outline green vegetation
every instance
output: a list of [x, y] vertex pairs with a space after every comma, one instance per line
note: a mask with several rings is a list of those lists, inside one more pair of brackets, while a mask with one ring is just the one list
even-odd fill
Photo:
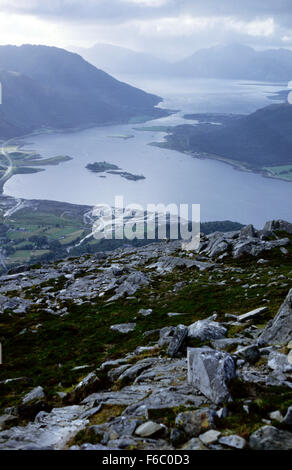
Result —
[[146, 127], [147, 126], [143, 127], [138, 127], [133, 129], [139, 131], [160, 132], [167, 133], [171, 131], [172, 127], [170, 126], [150, 126]]
[[[232, 165], [242, 170], [259, 172], [266, 176], [270, 176], [288, 181], [292, 181], [292, 162], [291, 158], [292, 144], [291, 130], [292, 114], [291, 104], [285, 104], [268, 106], [247, 116], [208, 114], [186, 115], [186, 119], [199, 119], [199, 125], [186, 124], [173, 127], [168, 133], [164, 142], [158, 142], [156, 146], [172, 149], [190, 154], [195, 157], [216, 159]], [[215, 122], [222, 125], [214, 125]]]
[[71, 160], [72, 158], [68, 156], [59, 156], [43, 159], [40, 155], [30, 151], [20, 151], [21, 145], [11, 146], [3, 146], [0, 152], [0, 195], [3, 191], [4, 184], [14, 175], [19, 174], [32, 174], [40, 171], [44, 171], [44, 169], [34, 167], [39, 167], [51, 165], [56, 165]]
[[[90, 209], [85, 206], [73, 206], [65, 203], [45, 202], [39, 201], [27, 207], [25, 204], [16, 211], [11, 210], [11, 215], [4, 216], [5, 210], [0, 216], [0, 237], [2, 252], [6, 254], [5, 261], [7, 268], [10, 269], [20, 264], [30, 264], [39, 261], [48, 261], [68, 256], [67, 249], [69, 248], [74, 250], [74, 245], [91, 232], [91, 227], [88, 223], [84, 222], [84, 213]], [[98, 241], [95, 242], [97, 247]]]
[[264, 167], [263, 169], [268, 171], [272, 176], [281, 177], [281, 179], [286, 179], [290, 181], [292, 180], [292, 165], [284, 165], [280, 166]]
[[[269, 300], [267, 313], [254, 322], [260, 328], [275, 315], [287, 292], [287, 288], [279, 283], [272, 283], [267, 291], [267, 286], [273, 278], [277, 278], [281, 275], [288, 277], [291, 270], [292, 251], [290, 247], [289, 255], [283, 255], [278, 248], [264, 255], [270, 260], [268, 265], [258, 265], [256, 259], [249, 257], [238, 260], [224, 260], [225, 266], [242, 267], [243, 271], [235, 275], [233, 271], [212, 272], [212, 283], [209, 272], [200, 273], [196, 268], [188, 269], [176, 269], [173, 273], [156, 278], [151, 284], [141, 289], [138, 296], [130, 299], [123, 298], [107, 303], [112, 293], [87, 301], [85, 291], [83, 305], [77, 305], [68, 300], [64, 300], [60, 308], [67, 307], [69, 313], [63, 317], [52, 315], [44, 309], [45, 305], [34, 303], [27, 314], [22, 315], [7, 311], [1, 315], [0, 325], [1, 331], [1, 341], [5, 352], [4, 363], [1, 367], [0, 380], [18, 377], [29, 377], [28, 385], [15, 383], [2, 387], [1, 407], [5, 407], [18, 401], [21, 393], [35, 385], [42, 385], [51, 397], [58, 391], [66, 391], [82, 378], [82, 372], [72, 368], [86, 363], [90, 366], [89, 371], [99, 366], [103, 361], [120, 357], [139, 346], [148, 345], [149, 339], [143, 332], [177, 324], [189, 324], [199, 319], [207, 318], [216, 311], [218, 315], [218, 321], [224, 321], [226, 312], [238, 315], [261, 305], [264, 298]], [[37, 296], [41, 287], [50, 287], [52, 293], [65, 287], [66, 279], [61, 277], [49, 281], [39, 286], [31, 287], [21, 290], [28, 299]], [[120, 333], [111, 330], [110, 325], [117, 323], [125, 323], [135, 321], [137, 325], [135, 331], [124, 336], [122, 342]], [[248, 290], [247, 296], [242, 286], [250, 281], [252, 275], [256, 275], [258, 287]], [[153, 314], [148, 317], [136, 316], [140, 308], [153, 308]], [[273, 398], [259, 392], [254, 395], [255, 399], [270, 400], [273, 405]], [[185, 286], [175, 292], [172, 287], [179, 281], [185, 281]], [[168, 317], [167, 312], [183, 312], [179, 317]], [[242, 430], [242, 435], [254, 425], [254, 420], [250, 423], [246, 420], [247, 428]], [[238, 422], [227, 422], [230, 429], [237, 430]], [[236, 335], [238, 331], [229, 330], [229, 337]], [[257, 405], [266, 409], [266, 405], [261, 403]], [[225, 284], [219, 285], [224, 278]]]

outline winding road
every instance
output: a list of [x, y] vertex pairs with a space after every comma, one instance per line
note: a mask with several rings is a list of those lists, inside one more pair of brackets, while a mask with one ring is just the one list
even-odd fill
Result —
[[14, 168], [12, 159], [11, 158], [8, 151], [6, 149], [10, 143], [15, 139], [13, 138], [12, 138], [3, 143], [1, 150], [2, 155], [5, 157], [8, 163], [7, 169], [6, 170], [2, 176], [0, 178], [0, 182], [2, 185], [12, 176], [13, 172], [13, 168]]

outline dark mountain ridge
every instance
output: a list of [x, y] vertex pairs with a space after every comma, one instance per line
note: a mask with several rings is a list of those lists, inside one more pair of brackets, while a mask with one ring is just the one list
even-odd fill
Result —
[[154, 107], [163, 99], [147, 93], [139, 89], [117, 80], [87, 62], [78, 55], [55, 47], [24, 45], [22, 46], [0, 46], [0, 78], [2, 83], [3, 97], [3, 103], [0, 110], [0, 137], [5, 138], [30, 132], [41, 127], [49, 127], [58, 129], [92, 125], [100, 125], [123, 122], [127, 122], [132, 119], [140, 119], [144, 117], [154, 118], [166, 114], [163, 110]]
[[177, 126], [167, 138], [167, 146], [183, 151], [202, 152], [219, 156], [235, 161], [246, 163], [249, 168], [258, 169], [265, 166], [282, 165], [292, 165], [292, 106], [287, 103], [268, 106], [253, 113], [247, 116], [234, 117], [219, 125], [206, 124]]

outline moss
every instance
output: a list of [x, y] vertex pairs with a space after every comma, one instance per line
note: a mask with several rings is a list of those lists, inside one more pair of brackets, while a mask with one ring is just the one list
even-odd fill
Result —
[[90, 419], [90, 424], [93, 425], [97, 425], [105, 423], [118, 416], [120, 416], [126, 407], [127, 406], [121, 405], [117, 405], [103, 404], [102, 407], [101, 411], [100, 411], [91, 418]]
[[92, 429], [88, 428], [89, 429], [82, 430], [78, 432], [76, 436], [72, 439], [68, 445], [68, 447], [75, 445], [79, 445], [80, 446], [85, 443], [95, 444], [99, 444], [101, 441], [101, 437], [100, 435], [95, 433]]
[[243, 323], [242, 325], [237, 325], [231, 326], [228, 330], [228, 338], [232, 338], [238, 335], [244, 331], [246, 327]]
[[175, 420], [178, 414], [187, 411], [195, 410], [197, 408], [193, 407], [182, 406], [178, 406], [176, 407], [163, 408], [155, 409], [149, 409], [148, 412], [149, 419], [153, 420], [154, 421], [165, 425], [169, 428], [170, 428], [175, 426]]
[[[292, 390], [287, 387], [268, 387], [256, 384], [251, 384], [243, 382], [239, 380], [233, 380], [230, 384], [230, 390], [234, 401], [228, 404], [228, 415], [226, 419], [221, 419], [218, 423], [218, 427], [222, 432], [227, 434], [234, 433], [238, 434], [246, 439], [250, 434], [263, 425], [263, 419], [268, 419], [271, 411], [279, 410], [284, 414], [286, 413], [288, 406], [291, 406], [292, 398]], [[243, 406], [248, 401], [249, 414], [244, 410]], [[276, 422], [272, 424], [280, 428], [282, 426]]]
[[[69, 315], [62, 317], [54, 316], [45, 311], [42, 304], [34, 304], [26, 315], [16, 315], [8, 311], [1, 315], [1, 338], [4, 362], [0, 371], [0, 380], [18, 377], [29, 377], [30, 384], [16, 384], [3, 390], [0, 400], [0, 408], [16, 404], [22, 393], [33, 386], [42, 385], [52, 395], [58, 390], [71, 388], [78, 383], [80, 372], [71, 370], [77, 365], [91, 364], [92, 369], [100, 366], [103, 361], [119, 358], [141, 346], [148, 345], [150, 337], [144, 336], [144, 332], [180, 323], [189, 324], [208, 317], [216, 311], [218, 315], [218, 320], [222, 321], [226, 312], [239, 315], [262, 305], [261, 300], [265, 294], [269, 297], [268, 312], [258, 320], [261, 327], [276, 314], [288, 291], [288, 287], [281, 287], [281, 283], [268, 289], [262, 288], [249, 289], [247, 298], [244, 290], [235, 280], [240, 277], [242, 284], [251, 283], [250, 276], [255, 272], [259, 278], [256, 283], [265, 285], [272, 281], [268, 271], [273, 271], [272, 277], [277, 277], [282, 274], [288, 277], [291, 270], [291, 256], [280, 257], [272, 251], [270, 255], [271, 265], [258, 265], [255, 259], [230, 260], [230, 266], [244, 268], [244, 272], [236, 273], [225, 270], [221, 273], [216, 271], [200, 273], [196, 268], [181, 270], [177, 269], [172, 273], [158, 277], [149, 285], [139, 290], [136, 295], [137, 299], [128, 300], [123, 298], [110, 303], [106, 303], [112, 294], [108, 293], [102, 298], [98, 297], [79, 306], [70, 301], [64, 301], [60, 307], [67, 307]], [[43, 287], [53, 287], [52, 293], [65, 287], [67, 280], [62, 276], [25, 290], [26, 298], [39, 298]], [[135, 321], [137, 326], [134, 332], [124, 335], [109, 329], [113, 323], [125, 323]], [[145, 318], [136, 314], [140, 308], [153, 308], [153, 314]], [[243, 331], [245, 325], [229, 328], [228, 336], [233, 337]], [[187, 284], [177, 292], [173, 292], [174, 284], [183, 281]], [[167, 317], [168, 312], [182, 312], [180, 317]], [[141, 354], [140, 358], [158, 354], [154, 351]], [[43, 325], [35, 333], [31, 332], [37, 323]], [[191, 342], [190, 346], [197, 347], [202, 346], [202, 342]], [[225, 279], [226, 285], [216, 285], [217, 281]], [[107, 386], [106, 376], [101, 376], [105, 387]], [[18, 296], [19, 292], [13, 291], [8, 296]], [[26, 329], [26, 333], [19, 335], [21, 331]], [[225, 269], [226, 261], [221, 269]]]

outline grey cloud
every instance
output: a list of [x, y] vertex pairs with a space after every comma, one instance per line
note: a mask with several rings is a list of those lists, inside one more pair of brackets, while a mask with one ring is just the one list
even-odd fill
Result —
[[[55, 42], [62, 41], [66, 36], [66, 43], [81, 41], [91, 44], [98, 42], [106, 42], [118, 44], [135, 49], [171, 56], [179, 56], [188, 54], [199, 48], [225, 42], [239, 42], [258, 47], [287, 47], [292, 46], [292, 0], [157, 0], [160, 6], [154, 6], [155, 0], [0, 0], [0, 12], [12, 13], [29, 14], [58, 26], [60, 33]], [[236, 22], [245, 22], [264, 21], [269, 18], [273, 18], [275, 25], [275, 31], [269, 35], [262, 34], [256, 35], [249, 34], [244, 28], [230, 28], [222, 21], [208, 27], [204, 30], [193, 28], [188, 36], [184, 34], [179, 22], [173, 23], [173, 27], [178, 29], [178, 35], [168, 34], [167, 27], [165, 34], [157, 34], [155, 27], [159, 30], [164, 27], [164, 18], [175, 18], [183, 15], [214, 17], [230, 17]], [[281, 39], [285, 36], [289, 39], [285, 42]], [[143, 20], [143, 27], [139, 24]], [[127, 24], [132, 21], [131, 25]]]
[[215, 16], [221, 15], [223, 16], [234, 15], [243, 18], [266, 17], [271, 16], [276, 17], [284, 24], [288, 25], [290, 21], [292, 13], [292, 7], [291, 0], [175, 0], [164, 0], [159, 7], [152, 6], [150, 1], [147, 6], [147, 1], [113, 0], [52, 0], [48, 1], [38, 0], [10, 0], [4, 1], [0, 7], [0, 11], [3, 10], [31, 14], [42, 17], [50, 17], [59, 18], [63, 20], [103, 21], [120, 22], [132, 19], [141, 19], [145, 18], [169, 16], [183, 14]]

